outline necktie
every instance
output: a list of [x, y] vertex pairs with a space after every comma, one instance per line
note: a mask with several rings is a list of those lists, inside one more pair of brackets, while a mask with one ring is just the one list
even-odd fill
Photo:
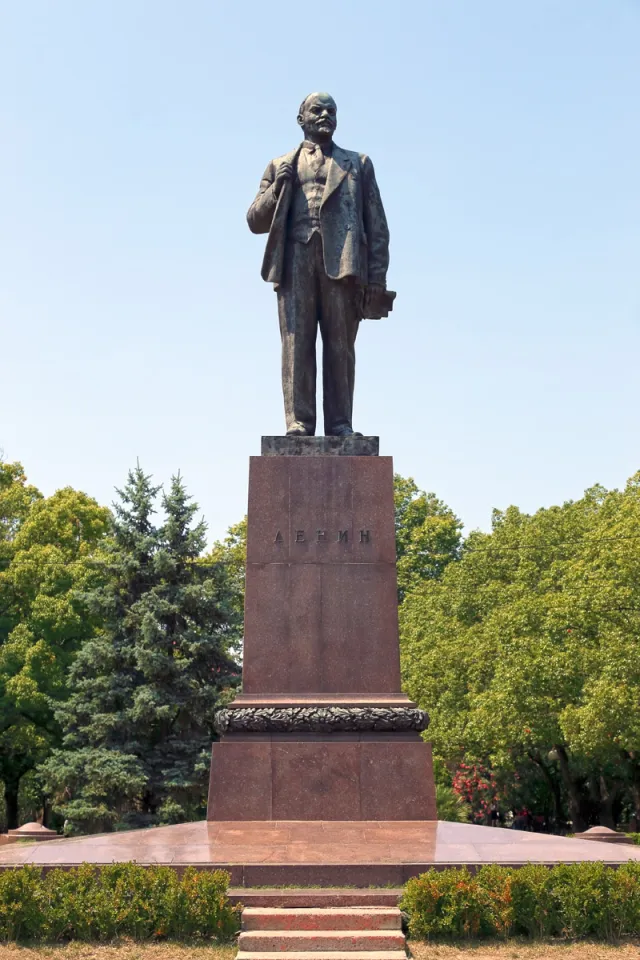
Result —
[[323, 156], [322, 152], [319, 146], [316, 145], [313, 150], [310, 154], [309, 159], [309, 164], [314, 174], [317, 174], [322, 166]]

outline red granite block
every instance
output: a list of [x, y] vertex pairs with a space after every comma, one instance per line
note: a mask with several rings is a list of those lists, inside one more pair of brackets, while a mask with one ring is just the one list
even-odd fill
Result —
[[400, 673], [395, 566], [381, 563], [367, 564], [329, 565], [322, 568], [321, 615], [322, 675], [319, 691], [341, 693], [394, 693], [400, 691]]
[[388, 741], [363, 741], [361, 745], [361, 788], [362, 806], [361, 815], [363, 820], [391, 821], [396, 820], [437, 820], [435, 790], [432, 767], [431, 745], [420, 740], [397, 742]]
[[[272, 458], [250, 457], [247, 539], [247, 563], [287, 562], [289, 553], [289, 540], [287, 536], [289, 505], [289, 466], [286, 458]], [[280, 529], [282, 534], [282, 542], [275, 543], [276, 534]]]
[[226, 741], [213, 744], [208, 800], [207, 819], [213, 821], [263, 820], [268, 821], [272, 819], [271, 785], [271, 758], [269, 741]]
[[[313, 821], [353, 821], [354, 828], [340, 827], [339, 843], [343, 846], [367, 846], [373, 838], [354, 825], [358, 821], [425, 821], [436, 817], [430, 747], [421, 741], [361, 740], [355, 735], [349, 739], [322, 740], [300, 737], [296, 740], [280, 738], [257, 740], [229, 737], [213, 747], [208, 819], [212, 820]], [[221, 829], [216, 836], [216, 842], [226, 845], [232, 839]], [[292, 830], [298, 829], [306, 839], [313, 843], [306, 827], [291, 825]], [[255, 841], [266, 841], [267, 833], [254, 831]], [[286, 842], [296, 841], [292, 834]]]
[[385, 562], [395, 565], [395, 541], [392, 460], [387, 458], [262, 458], [252, 457], [250, 467], [247, 550], [247, 563], [282, 562], [340, 563], [357, 562]]
[[279, 908], [250, 905], [245, 904], [242, 914], [242, 931], [335, 930], [401, 930], [402, 917], [397, 905], [385, 908], [380, 905], [374, 907], [362, 906], [357, 909], [323, 905], [319, 908]]
[[402, 959], [405, 955], [405, 936], [401, 930], [308, 930], [295, 929], [291, 930], [243, 930], [240, 934], [238, 944], [240, 957], [272, 955], [278, 956], [281, 952], [294, 957], [301, 954], [305, 956], [312, 951], [325, 957], [327, 953], [336, 953], [341, 959], [352, 952], [374, 952], [374, 956], [384, 955], [383, 951], [397, 952], [396, 956]]
[[272, 742], [272, 760], [273, 820], [360, 820], [359, 745], [358, 741], [306, 742], [302, 741]]
[[369, 531], [369, 544], [363, 543], [359, 557], [361, 561], [366, 557], [368, 562], [383, 562], [391, 564], [395, 567], [396, 559], [395, 526], [395, 513], [393, 493], [393, 466], [391, 457], [367, 458], [368, 462], [364, 462], [365, 458], [352, 458], [353, 524], [358, 544]]
[[396, 589], [392, 458], [329, 457], [268, 457], [251, 459], [249, 501], [248, 550], [245, 602], [244, 692], [250, 694], [400, 692]]
[[358, 864], [349, 863], [339, 864], [253, 864], [244, 866], [243, 879], [245, 887], [278, 886], [291, 885], [325, 887], [350, 886], [358, 887], [402, 885], [404, 872], [401, 865], [372, 863]]
[[249, 694], [315, 692], [318, 688], [322, 657], [320, 569], [316, 566], [304, 564], [250, 564], [247, 568], [245, 608], [245, 631], [243, 681], [244, 692]]
[[[302, 458], [289, 461], [289, 484], [290, 504], [289, 521], [290, 561], [297, 563], [343, 563], [351, 561], [354, 548], [353, 526], [352, 458]], [[340, 540], [339, 534], [341, 530], [347, 533], [346, 539]]]
[[293, 908], [321, 908], [398, 906], [404, 894], [403, 888], [372, 889], [338, 888], [327, 889], [317, 888], [306, 888], [266, 889], [252, 890], [235, 887], [229, 889], [228, 894], [230, 901], [235, 904], [240, 902], [243, 906]]
[[400, 691], [400, 681], [395, 568], [385, 564], [250, 564], [247, 569], [243, 687], [246, 694], [291, 693], [396, 693]]

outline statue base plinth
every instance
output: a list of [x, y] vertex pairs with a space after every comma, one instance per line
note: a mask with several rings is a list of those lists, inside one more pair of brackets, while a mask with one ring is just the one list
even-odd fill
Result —
[[307, 821], [407, 821], [436, 819], [436, 812], [430, 744], [424, 743], [417, 732], [397, 732], [385, 733], [370, 732], [317, 734], [311, 733], [260, 733], [232, 734], [213, 745], [208, 814], [208, 821]]
[[250, 458], [243, 693], [216, 718], [221, 741], [213, 745], [208, 812], [208, 821], [428, 821], [437, 817], [430, 745], [420, 738], [429, 717], [401, 692], [399, 656], [393, 478], [392, 458], [378, 456], [378, 437], [265, 437], [262, 441], [263, 456]]

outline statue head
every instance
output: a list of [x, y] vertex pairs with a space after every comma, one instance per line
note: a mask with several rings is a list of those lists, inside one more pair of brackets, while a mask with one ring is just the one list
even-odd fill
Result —
[[315, 143], [327, 143], [332, 139], [337, 123], [337, 108], [334, 100], [328, 93], [316, 92], [307, 96], [300, 105], [297, 120], [303, 130], [306, 139]]

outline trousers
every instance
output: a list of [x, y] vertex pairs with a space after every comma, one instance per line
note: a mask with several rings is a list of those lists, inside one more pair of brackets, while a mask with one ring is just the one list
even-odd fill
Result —
[[324, 264], [321, 235], [316, 231], [307, 243], [289, 241], [286, 247], [283, 279], [277, 290], [279, 319], [282, 342], [282, 381], [287, 431], [296, 423], [302, 424], [309, 435], [314, 435], [316, 428], [316, 343], [318, 327], [322, 338], [323, 406], [325, 435], [329, 436], [345, 427], [352, 428], [352, 415], [355, 368], [355, 342], [362, 313], [363, 290], [356, 278], [332, 279], [327, 276]]

